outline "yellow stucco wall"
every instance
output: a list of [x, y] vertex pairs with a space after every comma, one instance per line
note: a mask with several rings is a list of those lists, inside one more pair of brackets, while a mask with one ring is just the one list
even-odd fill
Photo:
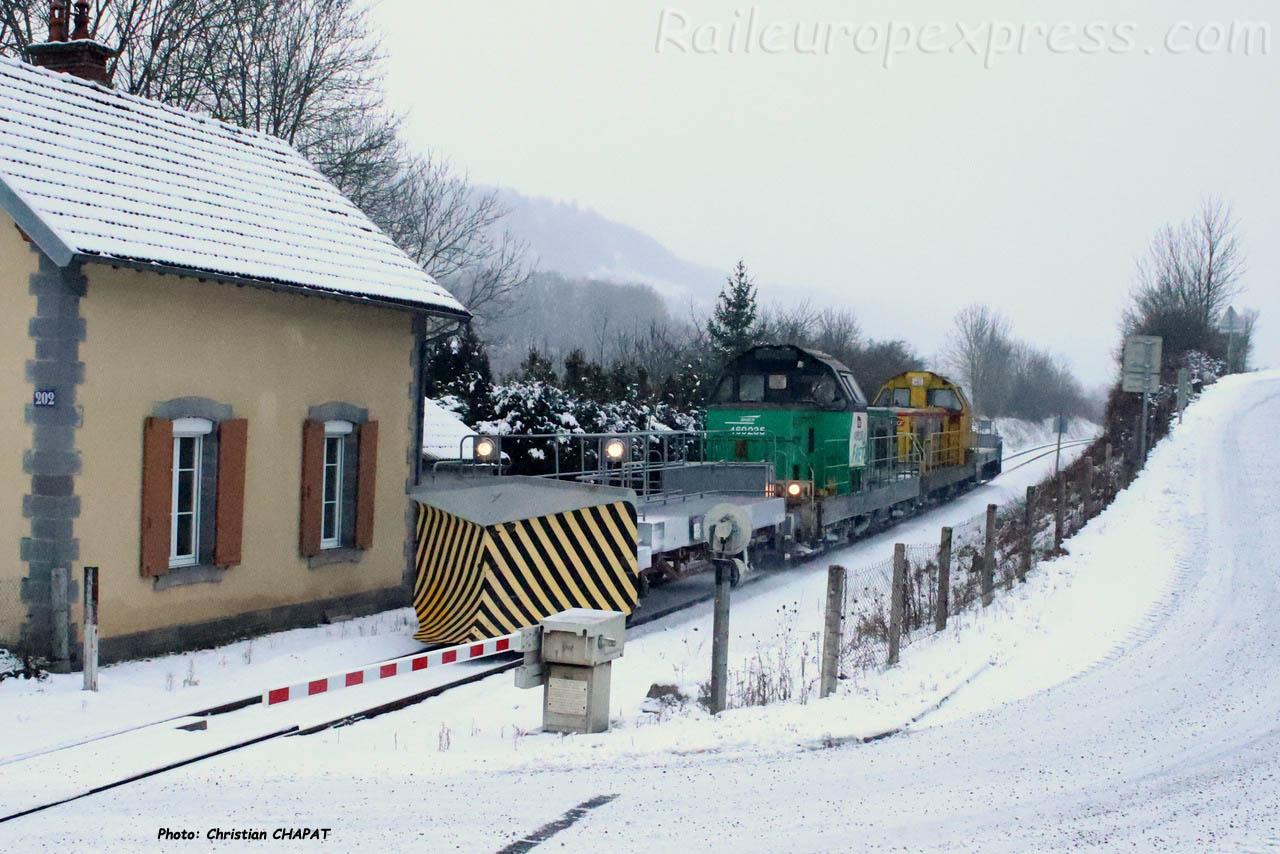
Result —
[[[80, 306], [87, 333], [80, 352], [87, 371], [79, 393], [85, 420], [78, 436], [84, 471], [76, 481], [83, 508], [76, 526], [82, 563], [101, 566], [100, 623], [103, 638], [196, 622], [267, 608], [385, 588], [402, 583], [409, 436], [412, 333], [408, 314], [301, 295], [86, 264], [87, 293]], [[227, 571], [220, 583], [199, 583], [159, 590], [139, 572], [142, 428], [155, 403], [187, 396], [205, 397], [234, 407], [234, 416], [249, 419], [242, 564]], [[299, 553], [299, 497], [302, 425], [309, 407], [333, 401], [356, 404], [380, 422], [374, 544], [361, 561], [311, 569]]]
[[25, 406], [31, 402], [32, 387], [25, 379], [26, 362], [34, 357], [34, 344], [28, 334], [28, 325], [36, 310], [36, 300], [29, 292], [29, 277], [38, 267], [38, 255], [22, 237], [7, 216], [0, 214], [0, 449], [0, 607], [0, 645], [14, 641], [26, 609], [20, 603], [20, 579], [26, 575], [26, 564], [19, 560], [20, 539], [30, 534], [30, 523], [22, 514], [22, 497], [30, 491], [30, 480], [23, 470], [23, 454], [31, 445], [31, 429], [25, 420]]

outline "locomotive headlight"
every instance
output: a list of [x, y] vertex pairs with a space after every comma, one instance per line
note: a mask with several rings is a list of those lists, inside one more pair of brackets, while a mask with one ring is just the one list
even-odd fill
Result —
[[604, 446], [604, 455], [610, 462], [617, 462], [622, 460], [626, 453], [626, 444], [624, 440], [619, 438], [612, 438], [607, 441]]
[[491, 462], [497, 459], [498, 451], [498, 444], [495, 439], [488, 437], [481, 437], [476, 440], [474, 446], [474, 456], [477, 461], [486, 462]]
[[798, 497], [802, 494], [803, 488], [801, 483], [797, 481], [792, 481], [787, 484], [786, 488], [786, 492], [789, 497]]

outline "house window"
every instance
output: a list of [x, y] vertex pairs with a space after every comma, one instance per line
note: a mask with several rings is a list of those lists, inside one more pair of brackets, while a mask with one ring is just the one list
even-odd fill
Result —
[[322, 526], [321, 547], [325, 549], [344, 547], [344, 511], [347, 495], [344, 473], [348, 455], [346, 449], [355, 426], [349, 421], [335, 420], [325, 422], [324, 459], [322, 498]]
[[[232, 407], [202, 398], [181, 398], [155, 405], [154, 414], [145, 419], [143, 432], [140, 566], [143, 577], [166, 578], [165, 585], [178, 578], [195, 578], [192, 568], [226, 568], [241, 563], [245, 475], [247, 456], [247, 420], [232, 418]], [[188, 571], [171, 575], [169, 571], [181, 568]]]
[[323, 566], [340, 559], [353, 560], [352, 551], [369, 549], [372, 543], [378, 422], [369, 420], [367, 411], [348, 404], [332, 403], [312, 407], [303, 425], [301, 481], [300, 552], [304, 557], [318, 559]]
[[181, 418], [173, 421], [172, 464], [172, 503], [170, 515], [170, 544], [169, 567], [177, 567], [200, 564], [202, 478], [205, 437], [212, 432], [213, 422], [200, 418]]

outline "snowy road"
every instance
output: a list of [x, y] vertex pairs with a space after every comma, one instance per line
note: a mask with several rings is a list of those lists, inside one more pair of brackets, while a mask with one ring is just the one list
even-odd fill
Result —
[[[1280, 582], [1277, 578], [1280, 464], [1274, 441], [1280, 421], [1280, 374], [1220, 382], [1154, 452], [1147, 472], [1069, 544], [1071, 556], [1041, 566], [1028, 584], [998, 599], [995, 608], [968, 616], [968, 628], [908, 647], [901, 666], [844, 698], [636, 726], [631, 716], [611, 734], [573, 739], [524, 735], [537, 700], [498, 676], [410, 710], [322, 736], [281, 740], [259, 750], [233, 754], [0, 826], [0, 850], [118, 851], [169, 850], [496, 851], [546, 828], [542, 849], [573, 852], [698, 850], [744, 852], [863, 850], [1280, 850], [1280, 681], [1274, 678], [1280, 651]], [[865, 744], [814, 750], [813, 726], [866, 734], [868, 691], [885, 699], [886, 726], [905, 722], [894, 696], [934, 697], [941, 674], [970, 673], [989, 656], [991, 663], [942, 706], [900, 735]], [[640, 634], [615, 673], [615, 694], [649, 685], [656, 657], [701, 640], [699, 617]], [[822, 589], [821, 567], [755, 584], [736, 626], [771, 611], [797, 590], [816, 600]], [[327, 842], [209, 842], [206, 830], [303, 826], [334, 828]], [[880, 554], [891, 539], [936, 536], [937, 519], [926, 516], [856, 548]], [[966, 514], [1000, 488], [1020, 492], [1013, 482], [983, 487], [946, 512]], [[156, 842], [162, 827], [192, 830], [199, 842]]]

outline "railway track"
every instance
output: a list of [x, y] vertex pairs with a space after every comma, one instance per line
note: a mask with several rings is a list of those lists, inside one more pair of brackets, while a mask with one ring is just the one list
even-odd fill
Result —
[[[345, 726], [407, 708], [448, 691], [515, 668], [521, 661], [507, 659], [480, 668], [445, 683], [343, 714], [305, 724], [263, 721], [264, 726], [252, 735], [190, 754], [169, 762], [58, 797], [0, 815], [0, 824], [50, 809], [205, 760], [281, 738], [310, 735]], [[94, 735], [90, 737], [6, 758], [0, 762], [0, 767], [9, 766], [12, 771], [20, 771], [22, 764], [131, 736], [143, 735], [150, 730], [179, 729], [198, 731], [207, 730], [210, 721], [227, 715], [234, 715], [263, 706], [261, 693], [211, 707]], [[628, 627], [635, 628], [706, 602], [713, 597], [713, 591], [705, 591], [674, 604], [637, 614]], [[1057, 442], [1023, 450], [1004, 458], [1010, 460], [1029, 455], [1034, 455], [1003, 471], [1013, 471], [1058, 451]], [[780, 567], [754, 573], [743, 582], [745, 587], [777, 572]], [[1093, 440], [1062, 442], [1061, 449], [1067, 449], [1089, 444]], [[820, 557], [823, 552], [819, 551], [805, 556], [806, 562]], [[406, 653], [403, 658], [417, 653]]]
[[[1057, 452], [1059, 446], [1055, 443], [1021, 451], [1004, 459], [1013, 459], [1026, 454], [1040, 451], [1038, 455], [1022, 461], [1016, 465], [1002, 469], [1002, 473], [1016, 470], [1033, 462], [1037, 461]], [[1062, 443], [1061, 448], [1066, 449], [1090, 445], [1094, 440], [1088, 439], [1086, 440], [1075, 440]]]

